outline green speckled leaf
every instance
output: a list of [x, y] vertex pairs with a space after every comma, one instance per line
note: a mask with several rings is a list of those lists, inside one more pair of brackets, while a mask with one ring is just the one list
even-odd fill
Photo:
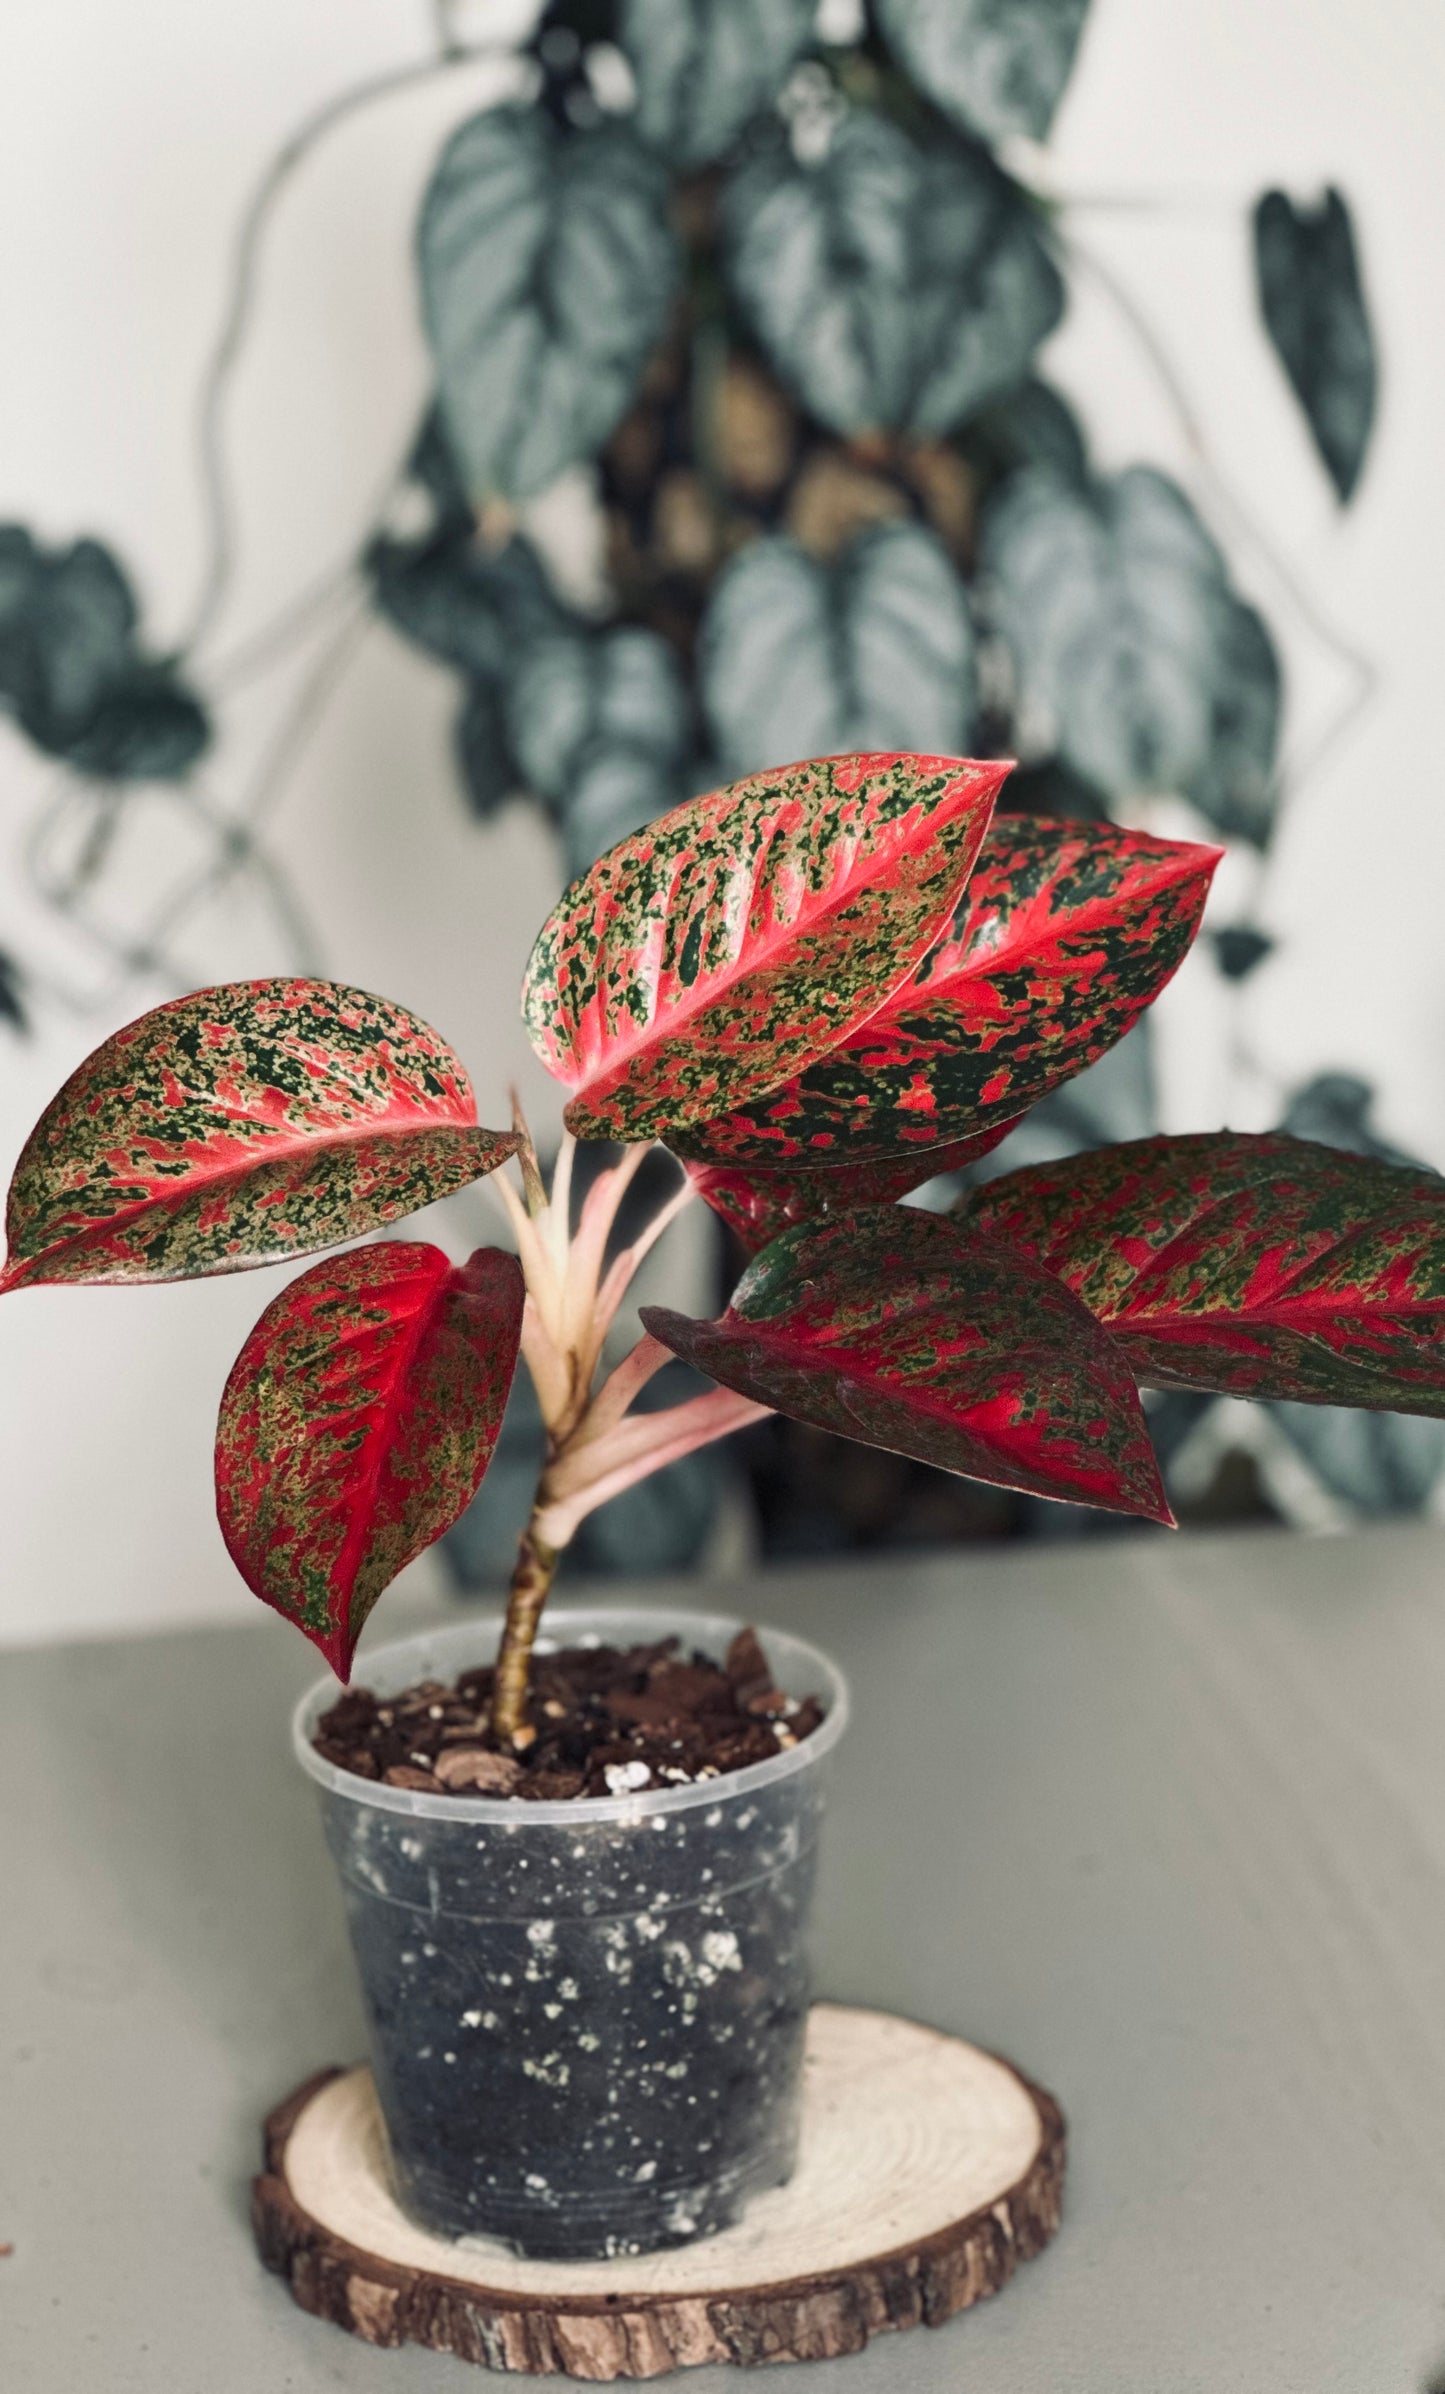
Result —
[[17, 1164], [7, 1203], [8, 1258], [0, 1291], [38, 1282], [119, 1282], [191, 1278], [301, 1256], [374, 1230], [494, 1170], [516, 1147], [515, 1137], [478, 1128], [474, 1096], [462, 1063], [432, 1029], [400, 1006], [335, 983], [278, 978], [206, 989], [148, 1013], [107, 1040], [72, 1075], [33, 1130]]
[[524, 1014], [533, 1043], [549, 1070], [574, 1091], [567, 1122], [582, 1135], [630, 1140], [662, 1135], [755, 1098], [847, 1037], [917, 965], [947, 923], [979, 849], [1006, 766], [939, 757], [886, 754], [824, 759], [763, 773], [694, 801], [619, 843], [570, 888], [538, 936], [524, 985]]
[[1101, 826], [1010, 816], [991, 827], [948, 934], [865, 1023], [819, 1061], [745, 1108], [673, 1134], [670, 1143], [696, 1162], [860, 1164], [997, 1131], [1099, 1057], [1123, 1036], [1176, 970], [1195, 936], [1218, 851]]
[[867, 1208], [785, 1232], [753, 1261], [718, 1322], [696, 1322], [661, 1308], [643, 1308], [643, 1325], [672, 1351], [732, 1389], [807, 1423], [993, 1484], [1169, 1521], [1170, 1516], [1132, 1379], [1113, 1344], [1079, 1301], [1045, 1270], [993, 1240], [963, 1236], [949, 1221], [908, 1207]]
[[216, 1438], [216, 1508], [228, 1550], [252, 1590], [297, 1625], [345, 1680], [361, 1627], [377, 1598], [402, 1568], [455, 1522], [477, 1491], [497, 1441], [519, 1347], [524, 1290], [520, 1264], [501, 1250], [481, 1249], [459, 1270], [431, 1245], [384, 1241], [327, 1259], [294, 1279], [264, 1312], [233, 1366], [222, 1400]]
[[1277, 1134], [1224, 1133], [1137, 1141], [1001, 1177], [963, 1202], [965, 1226], [1013, 1244], [1062, 1278], [1110, 1329], [1139, 1380], [1146, 1383], [1445, 1416], [1445, 1179]]

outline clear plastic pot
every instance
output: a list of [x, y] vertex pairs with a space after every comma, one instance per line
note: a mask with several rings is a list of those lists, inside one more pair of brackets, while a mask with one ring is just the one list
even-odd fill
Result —
[[[434, 1795], [377, 1784], [328, 1765], [310, 1743], [316, 1719], [337, 1694], [329, 1678], [303, 1698], [293, 1721], [297, 1757], [318, 1785], [328, 1840], [342, 1878], [399, 2201], [434, 2233], [498, 2237], [531, 2257], [598, 2258], [690, 2241], [729, 2224], [753, 2193], [787, 2179], [794, 2161], [804, 2031], [810, 1994], [807, 1932], [828, 1760], [847, 1721], [847, 1690], [837, 1669], [815, 1649], [776, 1630], [761, 1631], [769, 1662], [783, 1692], [824, 1701], [824, 1725], [793, 1749], [728, 1777], [606, 1799], [546, 1802]], [[357, 1676], [382, 1696], [424, 1679], [447, 1681], [495, 1656], [501, 1619], [484, 1616], [366, 1653]], [[650, 1643], [667, 1635], [720, 1659], [739, 1623], [715, 1616], [611, 1607], [549, 1613], [546, 1645]]]

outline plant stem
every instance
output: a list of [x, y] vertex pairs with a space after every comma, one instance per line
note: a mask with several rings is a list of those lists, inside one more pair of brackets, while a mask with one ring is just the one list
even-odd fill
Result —
[[511, 1582], [505, 1625], [497, 1662], [492, 1711], [493, 1727], [499, 1737], [514, 1743], [527, 1725], [525, 1715], [532, 1651], [538, 1625], [559, 1559], [557, 1550], [542, 1537], [537, 1526], [539, 1508], [535, 1508], [521, 1539], [518, 1558]]

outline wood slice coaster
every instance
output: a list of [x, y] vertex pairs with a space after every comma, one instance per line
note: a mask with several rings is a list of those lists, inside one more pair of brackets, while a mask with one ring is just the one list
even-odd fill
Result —
[[1066, 2147], [1058, 2105], [1007, 2063], [951, 2036], [875, 2011], [819, 2004], [809, 2018], [800, 2163], [789, 2184], [756, 2197], [738, 2225], [689, 2247], [596, 2263], [526, 2261], [492, 2240], [445, 2241], [413, 2225], [398, 2208], [389, 2181], [382, 2125], [369, 2070], [324, 2073], [300, 2088], [266, 2122], [266, 2172], [255, 2181], [252, 2215], [260, 2253], [304, 2308], [378, 2345], [421, 2344], [494, 2369], [599, 2381], [650, 2378], [691, 2364], [822, 2359], [856, 2351], [882, 2331], [939, 2324], [1000, 2287], [1050, 2240], [1059, 2219]]

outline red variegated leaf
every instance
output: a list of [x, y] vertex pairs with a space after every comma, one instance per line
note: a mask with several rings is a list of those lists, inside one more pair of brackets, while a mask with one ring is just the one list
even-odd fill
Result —
[[7, 1205], [8, 1260], [0, 1290], [41, 1282], [170, 1280], [238, 1270], [343, 1242], [402, 1216], [494, 1170], [517, 1147], [516, 1137], [479, 1128], [466, 1069], [436, 1032], [398, 1005], [334, 983], [277, 978], [204, 990], [148, 1013], [103, 1043], [72, 1075], [33, 1130], [16, 1167]]
[[534, 1045], [551, 1072], [574, 1090], [566, 1121], [580, 1135], [634, 1140], [661, 1135], [753, 1101], [845, 1039], [910, 974], [947, 925], [981, 843], [1007, 765], [910, 755], [869, 754], [818, 760], [765, 772], [685, 805], [619, 843], [568, 889], [536, 942], [524, 985], [524, 1014]]
[[837, 1163], [938, 1146], [1016, 1117], [1095, 1060], [1124, 1035], [1177, 969], [1196, 933], [1219, 850], [1100, 826], [1017, 817], [994, 823], [946, 937], [929, 951], [910, 978], [820, 1061], [723, 1118], [665, 1134], [680, 1153], [704, 1162]]
[[1169, 1513], [1133, 1381], [1109, 1338], [1070, 1291], [1032, 1261], [991, 1240], [962, 1236], [950, 1221], [909, 1207], [865, 1208], [785, 1232], [751, 1263], [721, 1320], [700, 1323], [661, 1308], [643, 1308], [643, 1325], [665, 1346], [730, 1389], [803, 1421], [994, 1484], [1169, 1521]]
[[1004, 1118], [984, 1130], [937, 1147], [914, 1149], [903, 1155], [840, 1166], [775, 1170], [765, 1166], [712, 1165], [691, 1161], [685, 1167], [695, 1189], [753, 1254], [786, 1229], [831, 1213], [899, 1198], [937, 1175], [961, 1170], [995, 1148], [1014, 1126], [1014, 1118]]
[[483, 1479], [497, 1440], [519, 1348], [524, 1291], [520, 1264], [502, 1250], [481, 1249], [459, 1270], [431, 1245], [393, 1241], [364, 1246], [318, 1263], [292, 1281], [263, 1314], [236, 1360], [222, 1399], [216, 1439], [216, 1508], [227, 1547], [251, 1590], [300, 1627], [346, 1680], [359, 1632], [376, 1599], [399, 1571], [457, 1520]]
[[1136, 1376], [1146, 1383], [1445, 1416], [1445, 1179], [1277, 1134], [1225, 1133], [1137, 1141], [1004, 1176], [964, 1202], [965, 1226], [1010, 1242], [1060, 1276], [1112, 1332]]

